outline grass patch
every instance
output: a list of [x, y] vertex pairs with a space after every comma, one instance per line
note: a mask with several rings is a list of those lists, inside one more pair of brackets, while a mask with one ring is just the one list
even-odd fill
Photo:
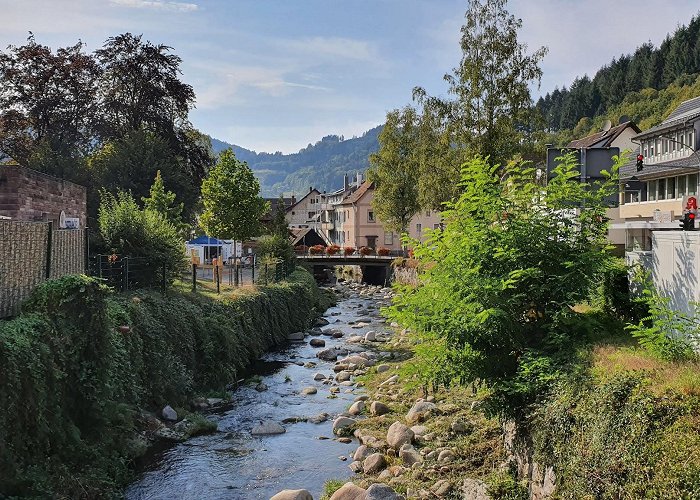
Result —
[[346, 481], [336, 479], [332, 479], [324, 482], [324, 492], [320, 500], [329, 500], [332, 495], [345, 484]]

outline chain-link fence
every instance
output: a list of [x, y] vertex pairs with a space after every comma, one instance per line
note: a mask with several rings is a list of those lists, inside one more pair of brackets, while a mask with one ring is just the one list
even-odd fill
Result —
[[104, 280], [106, 284], [118, 291], [123, 292], [131, 290], [148, 288], [157, 289], [164, 293], [174, 277], [170, 275], [165, 262], [154, 263], [152, 259], [136, 257], [121, 257], [117, 255], [103, 255], [99, 254], [90, 259], [90, 274]]
[[191, 281], [193, 290], [215, 288], [218, 293], [222, 286], [235, 287], [249, 285], [266, 285], [284, 280], [295, 268], [294, 262], [290, 263], [279, 260], [269, 259], [260, 260], [254, 257], [246, 264], [242, 264], [236, 261], [231, 264], [219, 265], [208, 265], [192, 264], [189, 277]]
[[53, 223], [0, 220], [0, 318], [17, 315], [21, 304], [36, 286], [47, 279], [57, 278], [69, 274], [80, 274], [85, 272], [87, 249], [86, 230], [53, 230]]

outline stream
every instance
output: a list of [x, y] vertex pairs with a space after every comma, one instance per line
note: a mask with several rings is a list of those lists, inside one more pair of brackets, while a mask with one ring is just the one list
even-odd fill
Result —
[[[378, 333], [390, 333], [379, 316], [379, 308], [388, 303], [386, 289], [354, 285], [337, 285], [346, 295], [323, 315], [330, 323], [321, 330], [338, 329], [345, 335], [338, 339], [327, 336], [307, 336], [303, 342], [293, 342], [281, 350], [266, 353], [252, 370], [269, 389], [259, 393], [253, 384], [244, 384], [232, 393], [232, 402], [221, 411], [206, 416], [218, 425], [217, 433], [196, 437], [154, 453], [139, 470], [138, 479], [127, 488], [124, 494], [127, 499], [267, 499], [283, 489], [308, 489], [316, 499], [321, 497], [324, 483], [330, 479], [347, 479], [352, 473], [348, 467], [353, 453], [359, 444], [355, 438], [348, 445], [335, 440], [332, 429], [333, 420], [345, 412], [355, 399], [364, 392], [361, 388], [340, 385], [336, 398], [329, 398], [331, 385], [313, 379], [317, 372], [332, 378], [334, 362], [322, 361], [316, 357], [317, 352], [337, 346], [360, 352], [371, 351], [371, 343], [347, 343], [348, 338], [372, 330]], [[263, 421], [281, 422], [296, 417], [309, 418], [323, 413], [329, 414], [328, 421], [316, 424], [308, 422], [284, 423], [285, 434], [262, 436], [251, 436], [251, 429]], [[367, 326], [355, 329], [351, 323], [369, 317], [373, 321]], [[314, 348], [308, 343], [313, 338], [324, 339], [326, 347]], [[318, 394], [302, 395], [302, 389], [315, 386]], [[316, 367], [303, 367], [308, 362], [316, 363]]]

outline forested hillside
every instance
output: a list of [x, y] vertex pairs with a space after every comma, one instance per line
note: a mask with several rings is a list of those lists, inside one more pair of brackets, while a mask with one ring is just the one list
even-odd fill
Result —
[[573, 137], [580, 137], [598, 129], [605, 119], [610, 119], [615, 123], [624, 115], [637, 122], [643, 130], [658, 123], [682, 100], [700, 95], [700, 15], [692, 19], [688, 25], [679, 27], [673, 35], [669, 35], [657, 48], [650, 42], [642, 44], [634, 53], [621, 56], [602, 68], [591, 78], [587, 75], [576, 78], [568, 88], [557, 89], [539, 99], [536, 106], [543, 120], [543, 127], [546, 132], [557, 134], [557, 142], [562, 143]]
[[256, 152], [212, 138], [212, 144], [215, 154], [231, 146], [238, 159], [248, 162], [260, 181], [263, 196], [276, 196], [283, 192], [303, 193], [311, 186], [328, 191], [341, 187], [344, 173], [364, 172], [369, 167], [368, 156], [378, 150], [378, 135], [382, 126], [378, 126], [366, 132], [360, 137], [345, 139], [341, 136], [329, 135], [314, 144], [310, 144], [296, 153], [291, 154]]

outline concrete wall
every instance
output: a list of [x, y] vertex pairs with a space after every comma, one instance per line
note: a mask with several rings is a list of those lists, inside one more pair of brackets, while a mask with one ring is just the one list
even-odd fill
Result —
[[694, 309], [689, 302], [694, 301], [700, 301], [700, 232], [684, 231], [654, 231], [653, 236], [653, 245], [651, 266], [653, 282], [659, 293], [663, 296], [670, 298], [670, 308], [689, 314], [694, 314]]
[[0, 215], [8, 216], [17, 221], [51, 221], [58, 223], [61, 211], [64, 211], [67, 217], [76, 217], [80, 219], [80, 227], [84, 229], [86, 222], [86, 188], [82, 186], [20, 166], [12, 165], [2, 165], [0, 169]]

